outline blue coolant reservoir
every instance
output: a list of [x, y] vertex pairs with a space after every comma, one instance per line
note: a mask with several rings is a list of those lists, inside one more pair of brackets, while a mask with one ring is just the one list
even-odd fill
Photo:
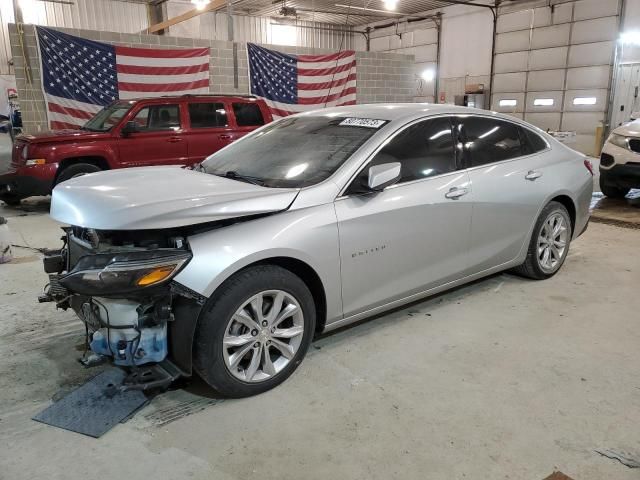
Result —
[[167, 355], [167, 329], [166, 324], [152, 327], [136, 329], [138, 318], [137, 308], [140, 304], [132, 301], [116, 299], [95, 299], [99, 309], [102, 327], [93, 332], [90, 347], [92, 351], [98, 354], [113, 357], [116, 365], [131, 366], [163, 361]]

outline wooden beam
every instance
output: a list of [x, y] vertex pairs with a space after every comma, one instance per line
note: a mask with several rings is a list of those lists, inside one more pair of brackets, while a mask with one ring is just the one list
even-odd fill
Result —
[[185, 21], [205, 13], [219, 9], [226, 5], [226, 0], [212, 0], [201, 9], [195, 8], [175, 17], [159, 23], [150, 26], [150, 27], [143, 31], [143, 33], [151, 34], [165, 29], [171, 26]]

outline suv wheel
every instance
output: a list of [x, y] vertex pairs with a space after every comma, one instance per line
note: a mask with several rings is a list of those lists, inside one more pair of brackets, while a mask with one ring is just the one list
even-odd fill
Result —
[[0, 196], [0, 200], [6, 203], [7, 205], [12, 206], [16, 206], [20, 205], [22, 199], [23, 198], [10, 195], [5, 195], [7, 196]]
[[101, 171], [99, 167], [95, 165], [87, 163], [77, 163], [69, 166], [63, 169], [59, 175], [56, 181], [56, 185], [61, 183], [72, 178], [78, 177], [89, 173], [93, 173]]
[[545, 279], [554, 275], [561, 267], [565, 260], [568, 253], [572, 234], [571, 220], [566, 208], [558, 202], [551, 201], [542, 211], [533, 230], [525, 262], [514, 269], [515, 273], [534, 279]]
[[249, 268], [236, 274], [224, 283], [208, 301], [198, 323], [194, 351], [194, 365], [197, 372], [205, 381], [220, 393], [229, 397], [244, 397], [264, 392], [283, 382], [300, 364], [310, 345], [315, 329], [315, 307], [312, 295], [303, 281], [288, 270], [272, 265], [263, 265]]

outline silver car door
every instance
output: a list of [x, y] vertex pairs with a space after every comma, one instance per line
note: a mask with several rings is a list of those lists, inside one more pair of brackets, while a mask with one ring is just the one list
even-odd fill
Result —
[[[468, 174], [457, 167], [450, 120], [447, 116], [416, 122], [395, 135], [358, 174], [344, 194], [335, 201], [339, 232], [344, 315], [350, 316], [431, 288], [459, 278], [466, 267], [471, 215], [470, 191]], [[362, 192], [370, 166], [391, 162], [401, 162], [401, 178], [399, 182], [379, 192]]]
[[531, 154], [524, 135], [523, 127], [511, 122], [480, 116], [471, 116], [460, 119], [462, 123], [461, 134], [464, 153], [473, 192], [473, 217], [469, 251], [470, 273], [477, 273], [506, 263], [515, 259], [528, 239], [530, 228], [545, 197], [544, 156]]

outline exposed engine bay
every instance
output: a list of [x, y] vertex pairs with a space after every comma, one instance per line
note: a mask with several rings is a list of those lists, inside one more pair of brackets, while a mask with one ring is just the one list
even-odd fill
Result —
[[64, 228], [63, 248], [45, 252], [44, 268], [49, 277], [49, 282], [39, 300], [43, 302], [54, 301], [58, 308], [74, 310], [86, 327], [87, 343], [95, 358], [110, 358], [117, 366], [132, 367], [161, 362], [168, 357], [168, 325], [175, 321], [174, 306], [177, 297], [193, 300], [197, 295], [171, 285], [171, 280], [191, 258], [186, 236], [178, 230], [104, 231], [75, 227]]

